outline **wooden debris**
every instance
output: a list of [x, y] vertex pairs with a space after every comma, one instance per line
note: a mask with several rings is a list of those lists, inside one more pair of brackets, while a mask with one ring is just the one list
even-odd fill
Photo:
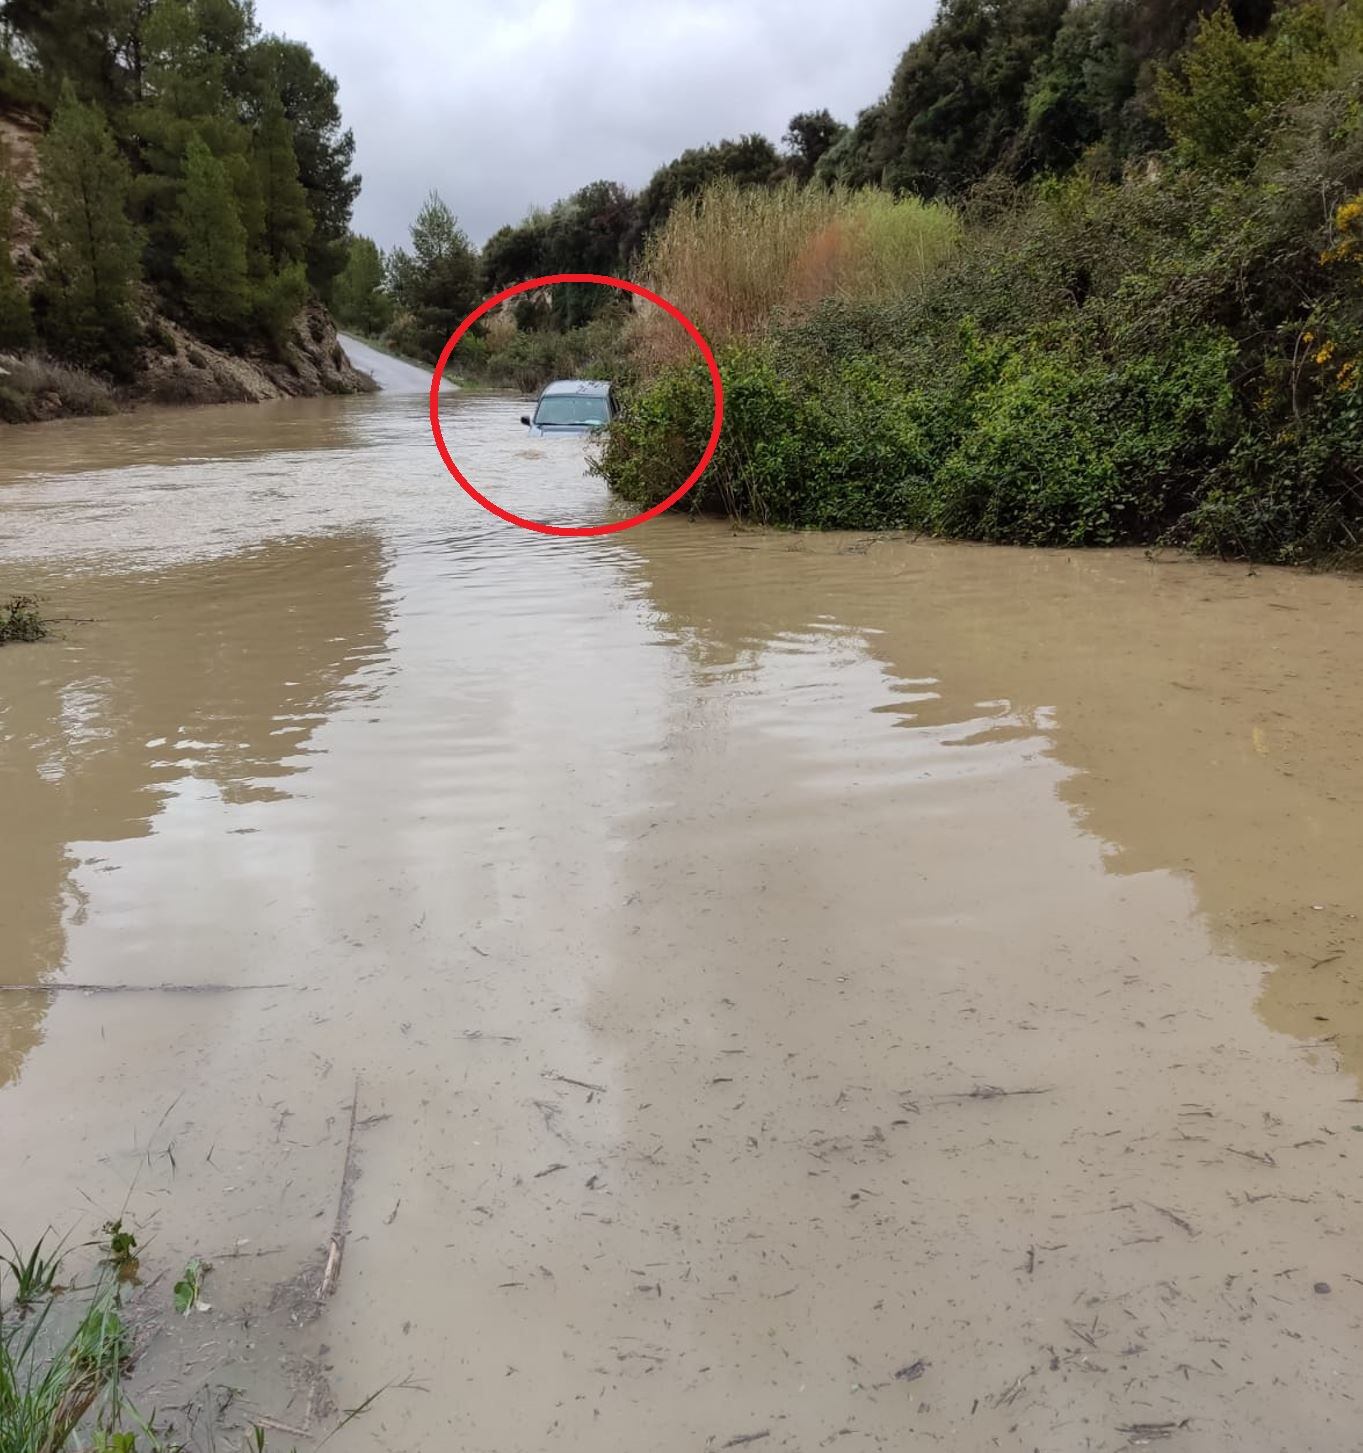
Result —
[[254, 1414], [249, 1417], [252, 1423], [273, 1431], [281, 1432], [294, 1437], [306, 1437], [310, 1436], [309, 1430], [291, 1425], [280, 1420], [263, 1414]]
[[360, 1083], [357, 1075], [354, 1085], [340, 1187], [338, 1193], [336, 1215], [328, 1245], [327, 1257], [316, 1300], [321, 1303], [333, 1292], [339, 1277], [347, 1232], [350, 1197], [353, 1184], [353, 1155]]
[[1195, 1228], [1184, 1218], [1168, 1208], [1160, 1206], [1146, 1201], [1146, 1204], [1168, 1219], [1190, 1236], [1194, 1236], [1198, 1234]]
[[1269, 1152], [1248, 1151], [1240, 1150], [1230, 1146], [1224, 1147], [1231, 1153], [1260, 1162], [1269, 1166], [1276, 1167], [1276, 1161]]
[[1170, 1438], [1176, 1432], [1189, 1427], [1190, 1419], [1185, 1418], [1177, 1421], [1135, 1423], [1118, 1427], [1117, 1431], [1139, 1442]]
[[970, 1091], [945, 1095], [937, 1098], [947, 1100], [989, 1100], [1006, 1097], [1047, 1094], [1053, 1092], [1054, 1087], [1025, 1087], [1017, 1089], [1008, 1089], [994, 1085], [985, 1084], [976, 1086]]
[[605, 1095], [608, 1087], [555, 1073], [546, 1075], [546, 1078], [587, 1090], [591, 1092]]

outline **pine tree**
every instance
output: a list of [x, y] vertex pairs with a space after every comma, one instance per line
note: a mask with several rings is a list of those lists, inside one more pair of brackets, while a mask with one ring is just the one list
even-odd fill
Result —
[[334, 289], [334, 305], [338, 319], [344, 324], [372, 336], [380, 335], [387, 327], [392, 315], [392, 303], [384, 288], [384, 259], [381, 251], [371, 238], [356, 235], [349, 239], [346, 265], [337, 280]]
[[14, 270], [11, 253], [12, 219], [17, 196], [17, 188], [5, 173], [4, 145], [0, 143], [0, 349], [20, 349], [30, 346], [34, 340], [31, 312], [26, 291], [20, 284]]
[[398, 335], [413, 354], [434, 361], [456, 327], [480, 299], [480, 263], [456, 217], [437, 192], [431, 192], [411, 227], [412, 253], [398, 247], [389, 258], [390, 287], [400, 310], [405, 314]]
[[247, 322], [252, 305], [247, 268], [247, 239], [227, 169], [211, 152], [203, 140], [196, 136], [188, 145], [184, 183], [179, 202], [178, 233], [181, 245], [176, 264], [182, 282], [184, 304], [192, 321], [217, 335], [239, 331]]
[[79, 103], [68, 86], [40, 148], [42, 214], [40, 228], [44, 309], [42, 327], [46, 343], [59, 356], [121, 374], [129, 372], [139, 331], [134, 312], [134, 289], [140, 277], [140, 241], [126, 211], [132, 176], [99, 109]]
[[255, 319], [260, 330], [281, 355], [286, 351], [290, 326], [308, 300], [309, 286], [304, 263], [300, 260], [291, 263], [270, 274], [256, 292]]
[[351, 172], [355, 148], [354, 135], [342, 126], [335, 79], [322, 69], [306, 45], [270, 34], [252, 46], [247, 58], [252, 94], [259, 102], [277, 95], [288, 120], [300, 177], [315, 224], [306, 249], [310, 283], [326, 293], [347, 261], [351, 210], [360, 187], [360, 179]]
[[292, 263], [303, 259], [314, 222], [308, 209], [306, 192], [301, 183], [288, 120], [278, 99], [271, 98], [264, 108], [255, 139], [255, 166], [263, 208], [263, 245], [272, 269], [282, 270]]

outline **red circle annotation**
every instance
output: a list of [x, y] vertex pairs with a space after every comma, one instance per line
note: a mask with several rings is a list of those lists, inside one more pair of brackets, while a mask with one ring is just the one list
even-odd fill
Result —
[[[529, 531], [557, 537], [594, 537], [628, 530], [667, 511], [695, 486], [713, 459], [722, 430], [724, 405], [722, 382], [715, 355], [694, 323], [673, 304], [639, 283], [603, 275], [580, 273], [561, 273], [531, 279], [506, 288], [485, 300], [462, 321], [445, 345], [436, 364], [430, 388], [430, 422], [436, 446], [443, 463], [466, 494], [495, 516]], [[666, 312], [685, 330], [701, 354], [709, 373], [714, 401], [713, 421], [707, 444], [694, 470], [669, 496], [648, 509], [630, 517], [589, 526], [560, 526], [527, 518], [501, 507], [477, 489], [458, 467], [446, 443], [438, 414], [443, 374], [458, 343], [475, 323], [507, 299], [544, 287], [573, 283], [587, 283], [617, 288], [645, 298]]]

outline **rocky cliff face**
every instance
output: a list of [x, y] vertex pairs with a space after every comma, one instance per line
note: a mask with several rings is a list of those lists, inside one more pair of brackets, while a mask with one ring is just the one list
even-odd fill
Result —
[[353, 367], [338, 340], [334, 324], [326, 308], [313, 301], [295, 318], [283, 359], [256, 352], [229, 353], [208, 344], [161, 314], [152, 314], [146, 322], [146, 342], [140, 353], [135, 381], [126, 391], [129, 400], [176, 404], [265, 401], [284, 398], [372, 392], [378, 387], [371, 378]]
[[[143, 344], [138, 349], [132, 382], [115, 388], [94, 377], [35, 356], [0, 355], [0, 423], [38, 421], [73, 414], [106, 413], [143, 404], [210, 404], [373, 392], [378, 387], [370, 376], [354, 368], [338, 340], [328, 309], [314, 299], [295, 319], [281, 357], [257, 347], [232, 353], [208, 343], [160, 312], [149, 290], [142, 303]], [[0, 160], [19, 186], [21, 197], [37, 185], [41, 118], [28, 112], [0, 105]], [[36, 228], [21, 199], [13, 218], [12, 254], [21, 283], [37, 277]]]
[[0, 168], [17, 183], [20, 199], [11, 220], [11, 252], [20, 279], [31, 279], [39, 270], [34, 249], [37, 232], [36, 225], [22, 203], [24, 197], [36, 187], [38, 176], [37, 147], [42, 134], [42, 121], [36, 114], [0, 103]]

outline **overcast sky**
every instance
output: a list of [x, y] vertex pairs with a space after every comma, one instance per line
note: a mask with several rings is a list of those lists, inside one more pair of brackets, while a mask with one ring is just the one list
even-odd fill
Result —
[[386, 248], [405, 239], [408, 225], [429, 188], [437, 188], [478, 244], [497, 227], [601, 177], [641, 186], [656, 167], [689, 146], [759, 130], [778, 143], [791, 114], [825, 106], [846, 122], [885, 91], [899, 54], [931, 20], [936, 0], [256, 0], [262, 26], [306, 43], [339, 81], [342, 111], [357, 138], [357, 165], [365, 180], [353, 224]]

